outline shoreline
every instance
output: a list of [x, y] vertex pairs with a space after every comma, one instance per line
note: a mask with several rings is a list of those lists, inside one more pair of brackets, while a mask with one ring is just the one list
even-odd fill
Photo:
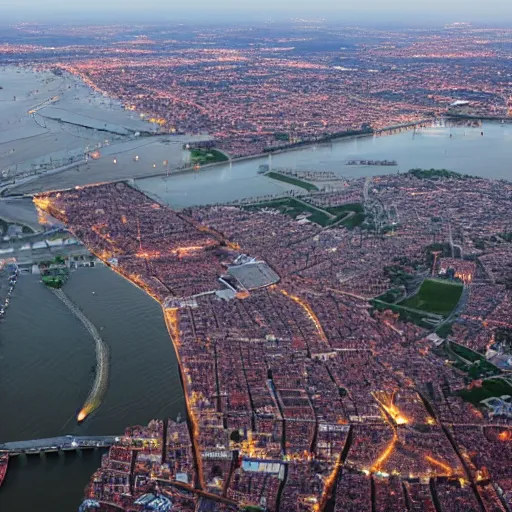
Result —
[[[166, 308], [164, 302], [161, 305], [165, 323], [169, 337], [173, 346], [178, 365], [178, 370], [183, 393], [185, 401], [187, 425], [193, 448], [193, 455], [197, 473], [194, 484], [194, 488], [204, 489], [205, 485], [202, 467], [199, 447], [197, 443], [197, 438], [198, 430], [197, 421], [191, 407], [185, 373], [179, 350], [179, 316], [176, 309]], [[169, 317], [174, 310], [177, 314], [175, 319], [176, 325], [174, 328]]]
[[[199, 170], [195, 170], [193, 166], [177, 169], [168, 173], [164, 172], [160, 172], [141, 177], [134, 177], [129, 179], [146, 179], [164, 176], [171, 176], [193, 172], [200, 172], [204, 169], [209, 169], [225, 165], [235, 164], [246, 161], [274, 156], [289, 153], [306, 149], [319, 145], [327, 145], [347, 140], [353, 140], [361, 138], [367, 138], [376, 136], [389, 135], [385, 132], [408, 129], [435, 121], [434, 117], [433, 119], [422, 120], [401, 125], [394, 125], [380, 129], [370, 133], [363, 133], [353, 134], [331, 138], [327, 135], [325, 139], [302, 143], [299, 145], [280, 148], [266, 152], [231, 158], [227, 161], [210, 163], [201, 166]], [[215, 148], [227, 155], [229, 155], [222, 150]], [[127, 180], [118, 180], [122, 182]]]
[[[385, 132], [391, 132], [395, 130], [401, 130], [416, 127], [434, 120], [423, 120], [404, 125], [394, 125], [372, 133], [341, 136], [333, 139], [307, 142], [302, 145], [278, 149], [272, 151], [244, 156], [231, 158], [227, 161], [215, 162], [201, 166], [199, 170], [191, 166], [176, 169], [169, 172], [163, 171], [145, 175], [136, 175], [131, 177], [102, 182], [103, 183], [110, 183], [127, 182], [131, 180], [139, 180], [164, 177], [171, 177], [177, 175], [195, 173], [199, 173], [203, 170], [208, 170], [227, 165], [237, 164], [242, 162], [265, 158], [271, 156], [285, 154], [310, 148], [314, 146], [319, 146], [326, 145], [347, 140], [353, 140], [361, 138], [367, 138], [376, 136], [389, 135]], [[37, 194], [37, 192], [23, 195], [32, 196]], [[57, 190], [68, 190], [74, 187], [69, 187], [64, 189], [54, 189]], [[82, 187], [93, 186], [94, 184], [80, 186]], [[220, 151], [227, 155], [224, 151], [214, 148]]]
[[[308, 149], [314, 146], [322, 146], [340, 142], [373, 137], [390, 136], [395, 135], [394, 131], [408, 130], [427, 124], [432, 123], [439, 119], [445, 120], [449, 120], [451, 116], [444, 116], [439, 118], [435, 118], [408, 123], [401, 125], [394, 125], [377, 130], [372, 133], [342, 136], [328, 140], [308, 142], [296, 147], [283, 148], [272, 151], [239, 157], [235, 157], [223, 162], [215, 162], [210, 164], [206, 164], [197, 170], [190, 166], [183, 168], [177, 169], [168, 173], [164, 172], [160, 172], [142, 176], [136, 176], [126, 179], [113, 180], [111, 183], [120, 182], [126, 182], [130, 180], [138, 180], [164, 177], [171, 177], [177, 175], [193, 173], [199, 173], [204, 169], [208, 170], [217, 168], [223, 165], [230, 165], [252, 160], [290, 153], [297, 151]], [[500, 119], [494, 118], [485, 119], [481, 117], [477, 118], [467, 118], [467, 120], [484, 120], [497, 123]], [[509, 122], [512, 124], [512, 117]]]
[[[90, 184], [78, 185], [80, 187], [86, 187], [104, 183], [114, 183], [159, 178], [165, 178], [196, 173], [200, 173], [204, 170], [216, 169], [222, 166], [237, 164], [254, 160], [265, 159], [280, 155], [302, 150], [307, 150], [315, 146], [323, 146], [344, 141], [348, 141], [372, 137], [391, 136], [397, 132], [406, 131], [431, 124], [438, 120], [480, 120], [499, 124], [500, 118], [468, 117], [457, 117], [446, 115], [438, 118], [430, 118], [397, 125], [391, 125], [374, 131], [370, 133], [360, 133], [330, 138], [328, 135], [323, 139], [307, 142], [292, 146], [279, 148], [271, 151], [238, 157], [231, 157], [223, 150], [217, 149], [230, 158], [226, 161], [214, 162], [203, 165], [198, 169], [191, 165], [176, 168], [171, 170], [154, 172], [149, 174], [136, 174]], [[30, 183], [39, 181], [47, 176], [55, 175], [86, 165], [86, 161], [82, 160], [51, 170], [46, 173], [25, 178], [25, 182], [0, 185], [0, 197], [32, 197], [40, 192], [37, 191], [22, 193], [16, 193], [17, 188]], [[164, 137], [172, 134], [157, 133], [143, 138], [147, 141], [143, 145], [149, 144], [156, 137]], [[68, 190], [75, 187], [57, 188], [46, 191], [59, 190]], [[512, 123], [512, 117], [509, 122]]]
[[[347, 130], [346, 134], [320, 134], [317, 139], [281, 146], [258, 153], [237, 157], [232, 157], [222, 149], [215, 148], [228, 157], [228, 161], [206, 164], [197, 169], [190, 165], [173, 169], [146, 174], [133, 173], [122, 178], [113, 177], [104, 183], [114, 183], [131, 180], [140, 180], [200, 172], [204, 170], [214, 169], [226, 164], [232, 165], [247, 161], [272, 157], [294, 151], [306, 149], [317, 146], [372, 136], [392, 135], [396, 132], [430, 124], [439, 119], [468, 120], [484, 120], [498, 122], [505, 119], [512, 123], [512, 118], [507, 118], [488, 116], [476, 116], [461, 114], [451, 114], [447, 112], [439, 116], [433, 116], [404, 123], [386, 126], [367, 132], [363, 130]], [[62, 173], [73, 168], [79, 170], [86, 162], [82, 159], [61, 167], [52, 169], [40, 174], [21, 178], [21, 183], [16, 183], [16, 178], [9, 183], [0, 184], [0, 196], [6, 197], [15, 196], [32, 196], [40, 191], [25, 193], [15, 193], [18, 188], [33, 182], [37, 186], [36, 182], [54, 174]], [[80, 75], [64, 69], [63, 80], [83, 88], [100, 99], [105, 99], [104, 91], [97, 89]], [[173, 134], [141, 129], [142, 137], [150, 143], [155, 137], [168, 136]], [[30, 64], [25, 63], [12, 67], [20, 68], [37, 74], [43, 70], [37, 70]], [[123, 109], [123, 102], [114, 96], [105, 96], [120, 109]], [[135, 129], [119, 124], [126, 130], [133, 133]], [[5, 67], [10, 68], [9, 64], [4, 66], [0, 64], [0, 68]], [[51, 190], [67, 190], [59, 187]], [[175, 134], [186, 136], [188, 134]]]
[[467, 120], [474, 120], [489, 121], [500, 122], [504, 121], [507, 124], [512, 124], [512, 117], [506, 116], [480, 116], [468, 114], [463, 114], [447, 113], [445, 117], [446, 119]]
[[[180, 380], [186, 408], [187, 422], [194, 451], [194, 458], [196, 463], [197, 475], [198, 481], [194, 482], [194, 488], [198, 487], [201, 489], [205, 488], [202, 467], [199, 463], [200, 458], [199, 449], [196, 442], [197, 436], [197, 422], [191, 407], [186, 382], [186, 376], [180, 354], [179, 349], [179, 332], [178, 328], [179, 318], [176, 314], [176, 328], [173, 328], [169, 316], [174, 310], [165, 306], [165, 301], [161, 301], [147, 289], [143, 287], [137, 282], [111, 264], [98, 254], [91, 249], [67, 228], [66, 229], [88, 250], [93, 254], [108, 268], [137, 288], [143, 292], [158, 303], [161, 309], [166, 329], [175, 353]], [[82, 409], [83, 411], [89, 402], [95, 386], [94, 385]], [[58, 293], [61, 290], [51, 290], [62, 300]], [[87, 416], [94, 411], [94, 409], [87, 413]], [[107, 368], [107, 379], [108, 377], [108, 366]], [[162, 205], [164, 207], [168, 208], [168, 206]]]
[[[137, 174], [130, 176], [106, 181], [101, 183], [111, 183], [126, 182], [130, 180], [138, 180], [165, 177], [194, 173], [199, 173], [203, 170], [214, 169], [226, 165], [231, 165], [253, 160], [261, 159], [307, 149], [316, 146], [327, 145], [344, 141], [380, 136], [391, 135], [397, 130], [406, 130], [434, 122], [436, 118], [431, 118], [398, 125], [393, 125], [368, 133], [361, 133], [337, 136], [332, 138], [328, 135], [318, 140], [305, 142], [298, 145], [280, 148], [266, 152], [237, 157], [232, 157], [221, 149], [216, 149], [230, 158], [226, 161], [216, 162], [203, 165], [197, 170], [191, 165], [167, 171], [161, 171], [149, 174]], [[23, 183], [13, 183], [4, 185], [3, 190], [0, 182], [0, 197], [6, 197], [25, 196], [32, 197], [36, 192], [17, 194], [15, 189], [29, 183], [36, 182], [48, 176], [59, 174], [75, 167], [79, 168], [88, 162], [83, 160], [67, 164], [60, 168], [51, 169], [47, 173], [26, 177], [27, 181]], [[153, 138], [173, 135], [159, 133], [144, 137], [149, 143]], [[75, 187], [69, 187], [62, 189], [58, 188], [52, 190], [67, 190]], [[89, 184], [82, 187], [94, 185]]]

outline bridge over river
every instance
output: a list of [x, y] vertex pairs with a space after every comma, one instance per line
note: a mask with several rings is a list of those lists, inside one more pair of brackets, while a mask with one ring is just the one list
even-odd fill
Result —
[[7, 452], [11, 455], [48, 453], [53, 452], [87, 449], [103, 448], [111, 446], [121, 438], [114, 436], [68, 436], [12, 442], [0, 444], [0, 452]]

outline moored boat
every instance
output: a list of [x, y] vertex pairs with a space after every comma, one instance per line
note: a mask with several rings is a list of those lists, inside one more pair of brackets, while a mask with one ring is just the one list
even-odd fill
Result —
[[0, 486], [1, 486], [4, 480], [7, 471], [9, 456], [7, 453], [0, 453]]

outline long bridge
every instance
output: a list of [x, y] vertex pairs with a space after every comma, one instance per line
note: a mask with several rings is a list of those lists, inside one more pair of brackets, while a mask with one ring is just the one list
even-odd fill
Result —
[[121, 438], [114, 436], [74, 436], [69, 435], [59, 437], [12, 442], [0, 444], [0, 452], [6, 452], [11, 456], [23, 454], [35, 454], [88, 449], [103, 448], [111, 446]]

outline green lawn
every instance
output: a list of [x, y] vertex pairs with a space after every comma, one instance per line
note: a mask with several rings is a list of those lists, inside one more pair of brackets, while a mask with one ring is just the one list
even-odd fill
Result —
[[277, 209], [282, 213], [295, 218], [299, 215], [305, 212], [312, 213], [308, 218], [311, 222], [314, 222], [322, 226], [327, 226], [331, 220], [329, 216], [311, 207], [309, 207], [298, 201], [293, 198], [283, 198], [285, 199], [280, 199], [247, 206], [243, 207], [249, 210], [258, 210], [265, 208]]
[[378, 299], [374, 299], [371, 303], [374, 308], [380, 311], [390, 310], [394, 312], [399, 314], [401, 320], [405, 322], [409, 322], [424, 328], [430, 328], [431, 324], [427, 320], [424, 314], [414, 311], [406, 310], [398, 305], [387, 303], [382, 301]]
[[266, 176], [273, 179], [290, 184], [291, 184], [304, 189], [308, 191], [317, 191], [318, 189], [316, 186], [310, 183], [291, 176], [284, 175], [280, 173], [272, 172], [273, 171], [266, 173]]
[[416, 295], [400, 303], [400, 305], [418, 310], [429, 312], [442, 315], [446, 317], [451, 313], [459, 301], [464, 287], [460, 284], [449, 282], [444, 282], [437, 280], [425, 280]]
[[451, 342], [450, 346], [453, 352], [462, 357], [466, 360], [471, 362], [482, 361], [487, 361], [485, 357], [477, 352], [467, 347]]
[[351, 203], [333, 207], [325, 207], [326, 211], [336, 216], [339, 216], [343, 214], [347, 214], [351, 212], [360, 213], [364, 213], [364, 208], [362, 204], [358, 203]]
[[205, 164], [219, 162], [227, 161], [228, 157], [223, 153], [217, 150], [213, 149], [204, 149], [199, 148], [195, 149], [190, 150], [192, 164]]
[[437, 179], [441, 178], [446, 179], [454, 179], [461, 180], [471, 178], [472, 176], [464, 174], [459, 173], [445, 169], [424, 169], [416, 168], [408, 171], [408, 174], [412, 175], [420, 179]]
[[363, 213], [356, 213], [353, 215], [349, 216], [341, 222], [342, 225], [348, 229], [351, 230], [362, 225], [366, 218], [366, 215]]
[[359, 203], [352, 203], [338, 206], [325, 208], [326, 211], [337, 217], [333, 221], [333, 223], [340, 221], [342, 219], [341, 225], [350, 230], [360, 226], [365, 221], [366, 217], [363, 205]]
[[[449, 345], [449, 351], [447, 348], [447, 355], [451, 360], [454, 354], [459, 357], [454, 363], [457, 368], [465, 372], [473, 379], [478, 379], [501, 374], [501, 370], [487, 360], [483, 355], [464, 346], [452, 342]], [[470, 363], [467, 364], [459, 358], [462, 358]]]
[[65, 284], [66, 280], [64, 277], [58, 276], [44, 276], [43, 278], [42, 276], [42, 281], [46, 286], [59, 289], [60, 288]]
[[[352, 229], [360, 224], [364, 219], [364, 213], [361, 213], [362, 205], [358, 204], [352, 204], [331, 208], [325, 208], [325, 211], [333, 215], [337, 215], [334, 218], [325, 213], [311, 206], [302, 203], [293, 198], [283, 198], [264, 202], [243, 207], [249, 210], [256, 210], [264, 208], [271, 208], [279, 210], [282, 213], [295, 218], [302, 213], [307, 212], [311, 214], [307, 219], [323, 227], [326, 227], [339, 221], [345, 217], [348, 217], [340, 223], [349, 229]], [[353, 212], [357, 212], [353, 215], [349, 215]]]
[[474, 387], [472, 390], [464, 389], [459, 392], [460, 396], [467, 401], [475, 405], [479, 405], [479, 402], [488, 398], [495, 397], [499, 397], [503, 395], [512, 395], [512, 386], [502, 379], [484, 380], [481, 387]]

